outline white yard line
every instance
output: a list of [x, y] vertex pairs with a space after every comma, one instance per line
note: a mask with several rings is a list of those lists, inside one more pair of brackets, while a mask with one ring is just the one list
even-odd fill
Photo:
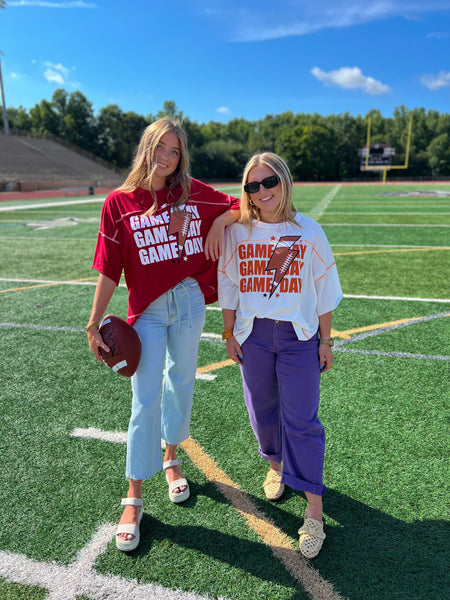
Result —
[[327, 211], [327, 215], [364, 215], [368, 216], [377, 215], [381, 215], [385, 216], [392, 215], [398, 215], [405, 216], [414, 215], [418, 216], [431, 215], [450, 215], [450, 212], [425, 211], [421, 212], [408, 212], [401, 210], [395, 211], [389, 210], [379, 212], [365, 211], [353, 211], [349, 212], [345, 211]]
[[396, 227], [419, 228], [446, 228], [450, 227], [450, 224], [414, 224], [392, 223], [332, 223], [321, 223], [321, 227], [331, 227], [329, 226], [338, 227]]
[[346, 243], [334, 243], [330, 245], [334, 248], [343, 247], [371, 248], [375, 248], [398, 249], [427, 249], [434, 250], [438, 249], [445, 250], [449, 250], [450, 246], [413, 245], [387, 244], [368, 244]]
[[127, 443], [127, 432], [107, 431], [102, 430], [92, 427], [88, 428], [75, 428], [70, 435], [73, 437], [77, 437], [87, 439], [94, 439], [114, 443]]
[[[389, 332], [398, 329], [437, 319], [450, 317], [450, 312], [445, 311], [442, 312], [390, 325], [358, 334], [343, 340], [336, 341], [334, 348], [338, 353], [342, 347], [352, 343]], [[403, 353], [409, 357], [420, 358], [430, 358], [436, 360], [450, 360], [450, 357], [446, 356], [436, 356], [417, 354], [412, 354]], [[376, 354], [378, 351], [365, 351], [364, 353]], [[387, 355], [392, 355], [391, 353], [387, 353]]]
[[42, 208], [55, 208], [61, 206], [65, 206], [83, 204], [102, 203], [105, 201], [105, 197], [100, 198], [80, 200], [74, 200], [59, 202], [46, 202], [33, 204], [14, 206], [16, 205], [4, 206], [0, 206], [0, 212], [6, 212], [22, 210], [26, 210]]
[[[0, 277], [0, 282], [19, 283], [41, 284], [62, 285], [80, 285], [97, 286], [97, 279], [90, 281], [85, 281], [69, 280], [65, 281], [59, 280], [34, 279], [24, 278], [4, 278]], [[121, 287], [126, 287], [124, 283]]]
[[[27, 283], [39, 285], [39, 284], [60, 285], [97, 286], [97, 280], [89, 281], [82, 281], [70, 280], [66, 281], [58, 280], [34, 279], [24, 278], [8, 278], [0, 277], [0, 282], [15, 283]], [[412, 297], [387, 296], [377, 295], [364, 295], [344, 294], [344, 298], [379, 300], [410, 301], [429, 302], [450, 303], [450, 299], [434, 298]], [[214, 311], [221, 311], [221, 308], [217, 306], [212, 306], [208, 305], [205, 310]], [[119, 284], [119, 287], [126, 288], [125, 284]], [[213, 337], [217, 334], [204, 334]], [[442, 247], [442, 249], [447, 249], [446, 247]], [[13, 324], [9, 324], [9, 326], [14, 326]], [[347, 244], [342, 246], [348, 246]]]
[[343, 298], [354, 299], [382, 300], [403, 301], [431, 302], [446, 303], [450, 303], [450, 299], [434, 298], [412, 297], [385, 296], [379, 295], [362, 295], [344, 294]]
[[77, 600], [81, 595], [93, 600], [160, 600], [205, 600], [210, 596], [202, 596], [177, 590], [171, 590], [155, 584], [140, 584], [135, 580], [130, 580], [112, 575], [102, 575], [95, 572], [93, 568], [98, 557], [103, 554], [115, 535], [117, 524], [108, 523], [101, 526], [95, 533], [92, 539], [78, 554], [76, 561], [67, 567], [51, 562], [40, 563], [23, 555], [0, 551], [0, 576], [8, 581], [26, 585], [32, 585], [48, 590], [47, 600]]
[[369, 350], [346, 348], [340, 348], [335, 351], [342, 353], [349, 353], [367, 355], [381, 356], [401, 358], [426, 359], [424, 360], [450, 361], [450, 356], [429, 355], [423, 354], [418, 354], [398, 352], [388, 352], [373, 350]]
[[[389, 352], [382, 352], [374, 350], [344, 349], [342, 346], [370, 337], [376, 336], [392, 330], [437, 318], [448, 317], [450, 313], [446, 312], [442, 312], [435, 315], [432, 315], [383, 328], [381, 328], [353, 336], [349, 339], [336, 341], [334, 348], [336, 352], [348, 352], [371, 355], [399, 356], [407, 358], [413, 358], [431, 360], [440, 360], [449, 361], [450, 357], [446, 356], [407, 353]], [[77, 328], [39, 325], [30, 324], [4, 323], [0, 323], [0, 328], [16, 328], [49, 331], [59, 331], [71, 333], [85, 333], [84, 328]], [[204, 333], [201, 337], [201, 341], [219, 343], [223, 343], [220, 335], [211, 333]], [[216, 374], [196, 372], [196, 380], [214, 381], [217, 378]], [[95, 438], [96, 436], [95, 431], [88, 436]], [[225, 360], [222, 366], [227, 366]], [[116, 441], [118, 440], [107, 440], [110, 441]], [[445, 301], [450, 303], [450, 300]]]
[[311, 210], [307, 211], [307, 215], [314, 220], [319, 220], [322, 215], [326, 210], [331, 201], [332, 201], [340, 190], [342, 186], [341, 185], [337, 185], [330, 190]]

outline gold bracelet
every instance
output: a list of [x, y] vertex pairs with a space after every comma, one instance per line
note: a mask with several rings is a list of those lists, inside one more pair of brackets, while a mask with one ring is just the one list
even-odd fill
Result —
[[334, 342], [333, 338], [326, 339], [324, 338], [320, 338], [320, 344], [323, 344], [327, 345], [333, 348]]
[[222, 340], [224, 341], [234, 336], [233, 332], [234, 328], [235, 327], [231, 327], [226, 329], [222, 332]]
[[85, 328], [86, 332], [92, 327], [95, 326], [98, 328], [99, 328], [99, 323], [94, 321], [90, 321]]

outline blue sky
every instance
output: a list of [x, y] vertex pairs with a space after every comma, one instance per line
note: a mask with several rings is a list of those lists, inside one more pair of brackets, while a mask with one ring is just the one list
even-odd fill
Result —
[[116, 104], [124, 111], [134, 111], [144, 116], [157, 113], [166, 100], [174, 100], [185, 116], [201, 123], [212, 121], [226, 122], [234, 118], [253, 120], [284, 112], [365, 115], [372, 107], [389, 117], [399, 105], [450, 112], [450, 1], [370, 0], [261, 0], [257, 1], [233, 0], [81, 0], [7, 0], [6, 8], [0, 11], [0, 45], [2, 69], [7, 106], [30, 108], [43, 99], [50, 100], [54, 89], [80, 90], [92, 104], [95, 112], [110, 104]]

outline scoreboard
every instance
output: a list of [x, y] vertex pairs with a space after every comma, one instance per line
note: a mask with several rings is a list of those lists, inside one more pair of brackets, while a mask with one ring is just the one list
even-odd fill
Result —
[[365, 146], [358, 152], [361, 156], [361, 163], [360, 167], [362, 171], [369, 170], [386, 169], [390, 168], [392, 157], [395, 153], [395, 149], [389, 144], [381, 144], [377, 143], [369, 146], [369, 155], [367, 152], [367, 146]]

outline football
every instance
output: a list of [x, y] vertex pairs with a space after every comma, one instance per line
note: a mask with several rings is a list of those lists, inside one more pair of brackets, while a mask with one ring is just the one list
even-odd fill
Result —
[[126, 377], [131, 377], [135, 372], [139, 364], [141, 352], [141, 344], [139, 336], [135, 329], [124, 320], [117, 316], [109, 314], [104, 317], [100, 326], [99, 331], [106, 345], [110, 348], [110, 352], [106, 352], [101, 348], [98, 349], [103, 362], [115, 372]]

